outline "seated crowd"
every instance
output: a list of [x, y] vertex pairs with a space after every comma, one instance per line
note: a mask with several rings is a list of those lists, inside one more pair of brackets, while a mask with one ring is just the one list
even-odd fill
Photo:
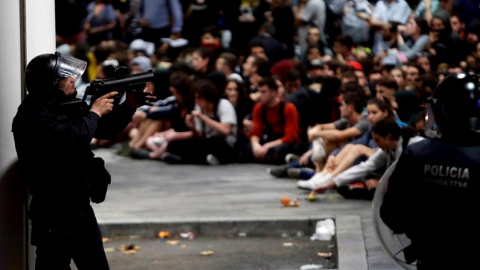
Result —
[[480, 16], [470, 18], [464, 7], [451, 0], [439, 1], [425, 9], [426, 1], [345, 1], [340, 6], [312, 0], [300, 1], [278, 0], [246, 1], [221, 4], [186, 4], [178, 0], [173, 0], [179, 7], [170, 6], [172, 23], [162, 26], [160, 20], [148, 19], [146, 10], [161, 13], [161, 7], [148, 7], [150, 1], [141, 1], [126, 8], [117, 3], [134, 1], [94, 1], [87, 6], [83, 26], [77, 31], [57, 28], [57, 50], [88, 61], [88, 71], [76, 87], [80, 94], [93, 79], [115, 78], [118, 66], [126, 66], [130, 74], [154, 72], [154, 80], [146, 84], [158, 98], [155, 104], [138, 108], [126, 130], [113, 141], [91, 141], [92, 147], [107, 147], [120, 142], [124, 146], [119, 153], [137, 159], [146, 159], [175, 164], [194, 164], [217, 165], [235, 162], [270, 164], [269, 173], [277, 178], [298, 178], [297, 187], [319, 193], [334, 189], [347, 198], [370, 199], [382, 174], [408, 144], [421, 140], [424, 136], [425, 104], [438, 83], [449, 73], [472, 72], [480, 75], [480, 20]]

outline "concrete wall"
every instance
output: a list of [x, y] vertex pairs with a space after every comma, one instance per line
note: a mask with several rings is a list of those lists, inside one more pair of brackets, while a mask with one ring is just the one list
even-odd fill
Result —
[[27, 62], [37, 55], [43, 53], [55, 51], [55, 17], [54, 0], [21, 0], [19, 1], [0, 1], [0, 61], [2, 68], [0, 75], [0, 128], [0, 269], [35, 269], [32, 262], [33, 248], [28, 245], [26, 224], [24, 211], [27, 194], [24, 184], [20, 181], [18, 168], [16, 162], [16, 155], [11, 128], [12, 120], [23, 97], [23, 73]]

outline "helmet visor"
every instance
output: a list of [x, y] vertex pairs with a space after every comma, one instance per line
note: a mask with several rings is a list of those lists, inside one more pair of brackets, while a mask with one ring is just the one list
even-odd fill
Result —
[[72, 77], [76, 80], [81, 77], [81, 76], [84, 72], [88, 64], [84, 61], [73, 57], [68, 55], [59, 54], [59, 57], [57, 65], [57, 73], [61, 78], [65, 78]]

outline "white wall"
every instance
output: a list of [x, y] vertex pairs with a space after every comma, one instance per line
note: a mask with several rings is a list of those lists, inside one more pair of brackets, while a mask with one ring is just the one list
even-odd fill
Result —
[[[0, 269], [11, 270], [26, 269], [28, 261], [33, 262], [30, 258], [26, 259], [27, 249], [30, 256], [33, 256], [33, 249], [26, 244], [24, 203], [26, 195], [24, 184], [19, 180], [13, 137], [11, 131], [12, 120], [21, 101], [23, 90], [23, 72], [27, 62], [38, 54], [55, 51], [55, 17], [54, 0], [22, 0], [18, 1], [0, 1], [0, 61], [2, 68], [0, 74], [0, 127], [0, 176]], [[29, 269], [34, 269], [34, 265], [30, 262]]]

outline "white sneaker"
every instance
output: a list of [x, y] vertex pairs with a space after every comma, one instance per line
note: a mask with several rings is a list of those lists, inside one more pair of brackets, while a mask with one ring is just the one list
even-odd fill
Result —
[[300, 158], [299, 156], [292, 153], [290, 153], [285, 156], [285, 161], [287, 164], [297, 160]]
[[220, 164], [219, 160], [212, 154], [208, 154], [206, 158], [208, 164], [213, 166], [218, 165]]
[[331, 178], [331, 174], [325, 174], [325, 175], [321, 173], [316, 173], [313, 177], [308, 180], [301, 180], [297, 182], [297, 187], [301, 189], [310, 190], [314, 190], [316, 186], [317, 186], [322, 183], [329, 181]]

